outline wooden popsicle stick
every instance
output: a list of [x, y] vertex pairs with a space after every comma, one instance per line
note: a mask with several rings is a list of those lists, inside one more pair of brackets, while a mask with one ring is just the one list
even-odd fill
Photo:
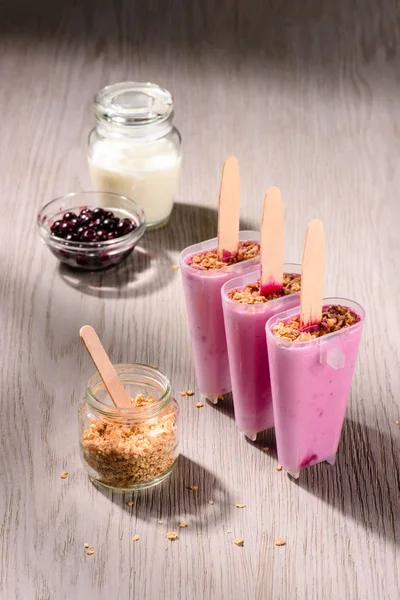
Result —
[[221, 260], [227, 259], [237, 254], [239, 238], [240, 207], [240, 177], [238, 161], [236, 157], [230, 156], [225, 161], [223, 166], [219, 198], [218, 221], [218, 258]]
[[116, 407], [121, 408], [132, 408], [132, 404], [98, 336], [93, 327], [87, 325], [80, 328], [80, 336], [97, 369], [112, 400]]
[[301, 329], [303, 329], [321, 323], [324, 280], [324, 265], [325, 259], [323, 222], [317, 219], [312, 219], [307, 226], [302, 260], [300, 301], [301, 305], [300, 324]]
[[281, 193], [277, 187], [271, 187], [266, 193], [264, 201], [264, 207], [261, 231], [261, 287], [260, 291], [261, 295], [265, 296], [283, 289], [284, 247], [284, 220]]

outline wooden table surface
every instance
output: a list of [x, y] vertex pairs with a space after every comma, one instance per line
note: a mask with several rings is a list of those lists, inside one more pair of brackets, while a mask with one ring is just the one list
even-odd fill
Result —
[[[177, 2], [116, 0], [39, 2], [15, 0], [0, 3], [1, 125], [0, 313], [2, 357], [0, 372], [0, 599], [5, 600], [171, 599], [394, 600], [400, 598], [400, 478], [400, 354], [399, 341], [400, 103], [400, 5], [396, 0], [284, 1], [280, 0]], [[354, 298], [366, 306], [367, 318], [336, 466], [322, 464], [304, 471], [297, 482], [276, 469], [276, 457], [261, 450], [274, 444], [273, 432], [265, 433], [252, 445], [237, 432], [230, 398], [219, 406], [194, 407], [198, 397], [180, 398], [178, 391], [195, 385], [180, 275], [170, 268], [186, 245], [215, 236], [217, 198], [222, 160], [229, 154], [237, 155], [241, 165], [243, 227], [259, 228], [264, 191], [272, 184], [281, 186], [286, 214], [286, 259], [299, 262], [306, 223], [314, 216], [324, 219], [327, 249], [326, 294]], [[94, 122], [91, 97], [105, 84], [124, 79], [156, 81], [174, 92], [177, 123], [184, 139], [184, 166], [178, 201], [168, 228], [146, 235], [139, 250], [120, 267], [101, 274], [77, 274], [62, 267], [39, 240], [35, 219], [38, 207], [55, 196], [90, 187], [85, 156], [87, 135]], [[126, 505], [131, 496], [100, 491], [89, 483], [78, 457], [77, 406], [93, 368], [77, 335], [83, 323], [95, 326], [113, 360], [155, 363], [171, 378], [181, 409], [181, 458], [172, 478], [161, 487], [134, 497], [134, 507]], [[188, 524], [174, 543], [164, 537], [183, 518]], [[95, 554], [87, 557], [82, 544], [94, 544]], [[238, 535], [246, 539], [243, 549], [232, 542]], [[285, 547], [274, 547], [276, 535], [286, 540]]]

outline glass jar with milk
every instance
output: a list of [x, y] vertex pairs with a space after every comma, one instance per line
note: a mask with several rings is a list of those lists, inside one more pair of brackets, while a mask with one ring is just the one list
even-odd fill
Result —
[[152, 228], [163, 226], [167, 223], [171, 213], [177, 189], [181, 164], [181, 138], [179, 132], [172, 124], [174, 104], [171, 94], [166, 90], [153, 83], [121, 82], [103, 88], [96, 96], [94, 102], [94, 109], [97, 125], [90, 134], [88, 160], [94, 190], [112, 192], [126, 196], [136, 201], [144, 211], [147, 219], [147, 227]]

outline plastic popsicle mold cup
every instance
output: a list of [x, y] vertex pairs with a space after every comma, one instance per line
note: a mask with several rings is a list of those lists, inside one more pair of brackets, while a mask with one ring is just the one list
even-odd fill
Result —
[[[200, 393], [214, 403], [218, 402], [218, 396], [231, 391], [231, 385], [221, 297], [221, 287], [228, 281], [237, 276], [255, 269], [260, 260], [260, 256], [218, 269], [202, 270], [191, 267], [188, 263], [191, 256], [217, 248], [217, 237], [209, 240], [188, 247], [180, 254], [180, 265], [182, 276], [193, 356], [197, 382]], [[254, 241], [259, 243], [259, 232], [251, 231], [240, 231], [239, 236], [240, 241]]]
[[[230, 299], [227, 295], [232, 288], [241, 288], [256, 281], [260, 276], [260, 269], [228, 281], [221, 289], [231, 379], [236, 422], [240, 430], [250, 439], [254, 441], [258, 432], [271, 428], [274, 424], [267, 346], [265, 336], [265, 326], [268, 320], [276, 314], [300, 305], [300, 294], [296, 293], [262, 303], [250, 304], [239, 303]], [[290, 274], [301, 274], [301, 265], [286, 263], [284, 267], [284, 272]]]
[[364, 309], [355, 302], [341, 298], [325, 298], [323, 302], [324, 307], [331, 305], [341, 305], [350, 309], [361, 319], [354, 325], [312, 340], [302, 342], [288, 341], [272, 335], [272, 328], [278, 321], [287, 321], [299, 314], [299, 309], [295, 308], [276, 315], [267, 321], [266, 330], [278, 458], [284, 469], [294, 477], [298, 477], [301, 469], [324, 461], [334, 463], [339, 442], [365, 317]]

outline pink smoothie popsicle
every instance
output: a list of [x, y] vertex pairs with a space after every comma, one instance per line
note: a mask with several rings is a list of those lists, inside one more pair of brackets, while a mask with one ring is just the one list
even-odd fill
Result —
[[[197, 381], [200, 393], [216, 404], [219, 395], [231, 392], [231, 385], [221, 295], [221, 288], [223, 284], [237, 276], [254, 269], [260, 260], [259, 256], [218, 269], [203, 270], [189, 265], [191, 257], [206, 251], [217, 248], [217, 238], [209, 240], [186, 248], [180, 255], [180, 262], [194, 363]], [[244, 231], [239, 234], [240, 241], [255, 241], [258, 245], [259, 233], [254, 231]]]
[[[300, 305], [300, 293], [283, 296], [266, 302], [250, 304], [238, 302], [228, 297], [229, 292], [234, 288], [239, 291], [249, 284], [254, 284], [260, 276], [260, 269], [247, 274], [231, 280], [223, 286], [221, 291], [222, 297], [232, 388], [236, 422], [240, 430], [250, 439], [255, 441], [257, 433], [274, 426], [270, 378], [268, 364], [268, 355], [265, 337], [265, 326], [269, 318], [276, 314]], [[301, 266], [296, 264], [284, 264], [284, 273], [300, 274]]]
[[308, 341], [290, 341], [277, 337], [271, 332], [278, 322], [287, 322], [299, 315], [299, 309], [295, 308], [274, 316], [267, 322], [266, 329], [278, 458], [284, 469], [297, 478], [302, 468], [324, 461], [334, 464], [340, 437], [365, 317], [364, 309], [353, 301], [337, 298], [328, 298], [323, 300], [324, 310], [327, 306], [338, 305], [348, 308], [357, 315], [358, 321], [352, 325]]

